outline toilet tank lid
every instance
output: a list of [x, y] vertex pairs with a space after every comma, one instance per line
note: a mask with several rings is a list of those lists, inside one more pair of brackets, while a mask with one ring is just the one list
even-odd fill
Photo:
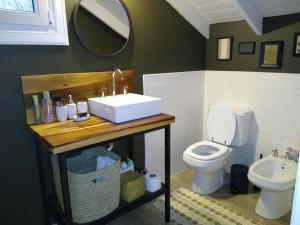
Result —
[[213, 106], [209, 109], [207, 125], [208, 137], [211, 141], [227, 145], [231, 144], [234, 138], [236, 127], [236, 116], [234, 110], [230, 105], [224, 104], [218, 104]]
[[252, 113], [252, 111], [246, 107], [245, 106], [241, 107], [240, 105], [234, 105], [233, 108], [236, 116], [239, 117], [243, 117], [248, 115]]

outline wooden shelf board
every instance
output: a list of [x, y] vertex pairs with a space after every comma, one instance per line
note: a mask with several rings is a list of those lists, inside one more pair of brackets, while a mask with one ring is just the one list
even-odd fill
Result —
[[49, 124], [35, 125], [31, 125], [30, 128], [43, 142], [52, 153], [56, 154], [68, 151], [90, 145], [102, 142], [140, 132], [165, 126], [175, 122], [175, 117], [167, 114], [160, 114], [155, 116], [140, 119], [118, 124], [113, 123], [103, 119], [92, 116], [89, 120], [81, 122], [75, 122], [71, 120]]

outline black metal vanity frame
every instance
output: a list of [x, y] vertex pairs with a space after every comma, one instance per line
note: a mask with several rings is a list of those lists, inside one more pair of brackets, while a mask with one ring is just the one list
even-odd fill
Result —
[[95, 221], [84, 223], [89, 225], [104, 224], [115, 219], [152, 200], [165, 193], [165, 222], [170, 222], [170, 124], [168, 124], [128, 135], [86, 146], [57, 154], [60, 171], [61, 183], [65, 213], [61, 208], [58, 202], [57, 196], [48, 196], [47, 191], [46, 175], [44, 167], [43, 150], [48, 148], [37, 134], [34, 135], [37, 161], [38, 162], [39, 178], [41, 188], [41, 192], [43, 204], [45, 224], [50, 224], [50, 215], [54, 218], [58, 224], [64, 224], [66, 225], [77, 224], [73, 223], [70, 198], [67, 170], [67, 158], [80, 154], [84, 150], [96, 146], [103, 145], [110, 142], [125, 138], [129, 138], [130, 147], [129, 154], [129, 158], [132, 158], [133, 137], [137, 135], [143, 134], [157, 130], [164, 129], [165, 133], [165, 184], [162, 185], [162, 189], [153, 193], [147, 193], [142, 197], [131, 203], [120, 203], [119, 207], [111, 213]]

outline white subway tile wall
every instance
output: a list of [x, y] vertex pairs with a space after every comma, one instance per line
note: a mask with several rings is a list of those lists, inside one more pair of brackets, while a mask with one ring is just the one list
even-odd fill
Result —
[[[189, 72], [182, 72], [155, 74], [148, 74], [143, 76], [143, 86], [145, 95], [162, 98], [162, 112], [174, 115], [176, 118], [176, 122], [172, 125], [171, 132], [171, 173], [172, 175], [185, 169], [186, 167], [183, 162], [182, 155], [185, 149], [190, 145], [198, 141], [202, 140], [203, 134], [203, 123], [204, 95], [205, 71], [191, 71]], [[149, 171], [157, 173], [164, 179], [164, 131], [157, 131], [145, 135], [145, 166]]]
[[248, 144], [242, 147], [235, 149], [231, 154], [226, 165], [226, 171], [229, 172], [232, 163], [240, 163], [249, 165], [258, 159], [260, 154], [266, 156], [270, 154], [272, 149], [278, 148], [284, 150], [286, 139], [300, 140], [300, 103], [299, 99], [300, 95], [300, 74], [275, 73], [259, 72], [206, 71], [205, 74], [206, 81], [204, 119], [203, 124], [205, 139], [206, 137], [206, 127], [207, 111], [210, 106], [220, 102], [243, 106], [253, 111], [254, 115], [252, 119], [250, 140]]

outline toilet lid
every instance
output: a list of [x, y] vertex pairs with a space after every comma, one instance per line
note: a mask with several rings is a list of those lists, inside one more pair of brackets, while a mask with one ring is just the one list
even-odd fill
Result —
[[198, 142], [190, 146], [186, 149], [185, 153], [189, 156], [196, 159], [206, 161], [213, 160], [221, 157], [228, 153], [229, 149], [227, 146], [222, 145], [208, 141], [200, 141], [202, 142]]
[[236, 126], [236, 120], [235, 113], [233, 109], [233, 108], [228, 105], [224, 104], [218, 104], [213, 106], [209, 109], [207, 125], [208, 137], [211, 141], [227, 145], [231, 144], [234, 138]]

